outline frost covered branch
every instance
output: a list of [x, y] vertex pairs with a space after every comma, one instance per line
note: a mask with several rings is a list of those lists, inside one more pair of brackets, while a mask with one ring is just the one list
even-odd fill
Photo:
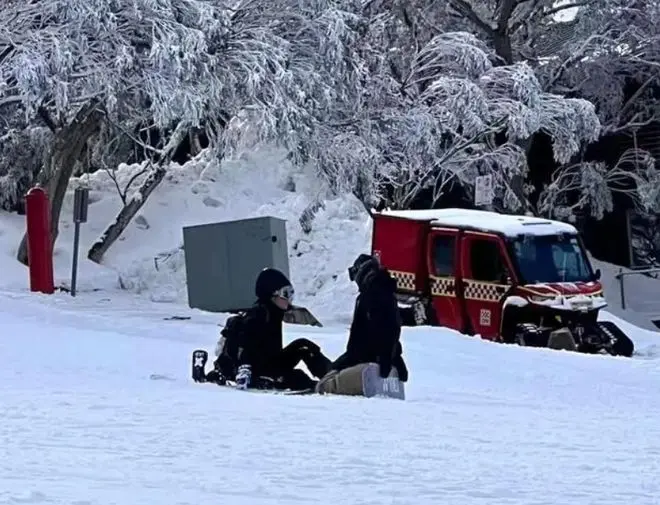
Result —
[[546, 186], [540, 195], [538, 209], [541, 214], [562, 219], [573, 219], [575, 210], [588, 210], [596, 219], [601, 219], [606, 212], [610, 212], [614, 209], [613, 198], [614, 193], [626, 195], [638, 208], [648, 210], [656, 208], [660, 205], [660, 173], [655, 167], [656, 160], [647, 152], [639, 149], [629, 149], [621, 157], [613, 168], [608, 168], [604, 163], [585, 162], [564, 167], [555, 173], [550, 184]]

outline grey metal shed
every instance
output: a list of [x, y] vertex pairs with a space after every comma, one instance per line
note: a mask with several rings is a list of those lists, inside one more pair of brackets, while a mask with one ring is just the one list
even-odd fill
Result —
[[277, 268], [290, 277], [289, 268], [286, 224], [284, 220], [269, 216], [183, 227], [183, 232], [188, 300], [189, 307], [212, 312], [233, 312], [249, 308], [255, 302], [254, 283], [259, 272], [266, 267]]

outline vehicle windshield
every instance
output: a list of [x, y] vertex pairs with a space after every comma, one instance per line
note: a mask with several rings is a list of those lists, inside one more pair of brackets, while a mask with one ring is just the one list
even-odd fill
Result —
[[524, 282], [528, 284], [541, 283], [574, 282], [588, 282], [593, 280], [591, 271], [586, 256], [578, 241], [576, 236], [564, 235], [550, 235], [548, 236], [526, 236], [522, 239], [513, 242], [513, 248], [517, 263]]

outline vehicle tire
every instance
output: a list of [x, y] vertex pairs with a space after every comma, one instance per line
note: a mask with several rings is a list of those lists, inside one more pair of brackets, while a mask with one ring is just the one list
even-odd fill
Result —
[[401, 320], [402, 326], [407, 327], [417, 326], [415, 318], [415, 312], [413, 307], [403, 306], [399, 305], [399, 313]]
[[609, 351], [612, 355], [617, 356], [632, 357], [634, 353], [634, 343], [616, 324], [610, 321], [600, 321], [598, 324], [599, 329], [606, 336], [613, 339], [614, 341]]
[[515, 334], [515, 341], [518, 345], [530, 347], [547, 347], [548, 343], [548, 335], [537, 326], [531, 323], [520, 323], [516, 325]]

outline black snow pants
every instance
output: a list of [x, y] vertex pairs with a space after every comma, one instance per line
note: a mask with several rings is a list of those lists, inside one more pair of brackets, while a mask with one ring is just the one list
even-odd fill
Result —
[[302, 370], [294, 368], [302, 361], [314, 377], [320, 380], [330, 369], [331, 361], [323, 354], [319, 346], [308, 339], [299, 338], [286, 345], [270, 365], [270, 377], [276, 379], [276, 387], [283, 389], [301, 390], [314, 387], [318, 383]]

